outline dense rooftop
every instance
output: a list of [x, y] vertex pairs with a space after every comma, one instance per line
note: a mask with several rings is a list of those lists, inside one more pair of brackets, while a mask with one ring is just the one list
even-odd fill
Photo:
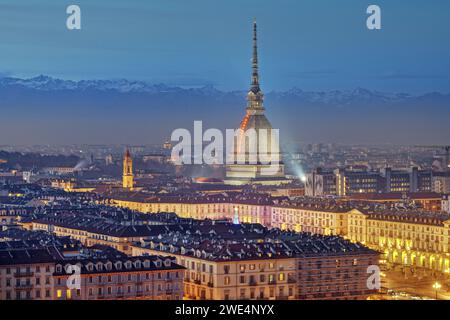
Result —
[[351, 253], [356, 254], [375, 254], [375, 252], [359, 244], [352, 243], [338, 236], [329, 236], [315, 235], [308, 233], [300, 233], [270, 229], [258, 224], [241, 224], [237, 225], [227, 222], [203, 221], [181, 226], [183, 230], [176, 230], [163, 233], [136, 244], [137, 246], [146, 247], [169, 254], [179, 254], [217, 261], [252, 259], [286, 258], [328, 255], [333, 256], [343, 255]]

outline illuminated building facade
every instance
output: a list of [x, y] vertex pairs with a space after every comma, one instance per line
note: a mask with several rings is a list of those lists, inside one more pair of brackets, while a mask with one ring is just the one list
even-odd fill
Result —
[[256, 194], [230, 198], [219, 193], [218, 195], [209, 195], [205, 197], [197, 197], [171, 196], [166, 197], [164, 196], [153, 197], [135, 195], [122, 197], [116, 196], [112, 198], [114, 206], [126, 208], [146, 213], [165, 212], [173, 212], [183, 218], [206, 219], [227, 219], [232, 220], [234, 216], [236, 207], [238, 211], [240, 221], [244, 223], [259, 223], [265, 225], [270, 225], [271, 213], [271, 206], [272, 202], [269, 197]]
[[[26, 208], [27, 207], [19, 207], [11, 206], [13, 207], [8, 207], [4, 206], [6, 207], [0, 207], [0, 227], [2, 226], [6, 226], [11, 225], [17, 222], [17, 221], [20, 217], [24, 217], [32, 213], [34, 209], [34, 208], [30, 207]], [[0, 230], [1, 232], [1, 227]]]
[[[101, 300], [105, 299], [116, 300], [128, 299], [137, 300], [143, 299], [156, 300], [180, 300], [183, 295], [183, 284], [184, 268], [176, 264], [173, 258], [157, 256], [145, 256], [116, 259], [90, 259], [57, 262], [55, 266], [54, 281], [54, 299], [59, 300]], [[66, 272], [66, 268], [70, 265], [76, 265], [81, 269], [80, 289], [68, 288], [67, 284], [71, 273]]]
[[449, 235], [450, 216], [447, 214], [428, 214], [416, 212], [366, 212], [355, 209], [349, 212], [348, 221], [348, 232], [347, 236], [350, 240], [362, 243], [373, 249], [383, 252], [387, 261], [393, 263], [414, 267], [420, 267], [445, 272], [450, 272]]
[[365, 169], [337, 169], [333, 171], [316, 168], [313, 172], [306, 175], [306, 179], [305, 194], [309, 196], [321, 196], [328, 195], [347, 196], [357, 194], [388, 193], [415, 192], [432, 192], [432, 172], [428, 170], [420, 170], [416, 167], [413, 167], [408, 170], [394, 170], [391, 168], [384, 168], [379, 171], [369, 171]]
[[55, 268], [54, 258], [48, 249], [39, 249], [21, 250], [15, 249], [13, 250], [0, 250], [0, 300], [29, 300], [33, 299], [44, 300], [53, 300], [54, 296], [54, 282], [53, 275]]
[[288, 205], [274, 205], [271, 209], [271, 227], [279, 228], [282, 230], [294, 230], [298, 232], [310, 232], [316, 234], [345, 236], [347, 233], [347, 209], [319, 207], [315, 207]]
[[378, 192], [383, 189], [382, 178], [379, 173], [375, 172], [359, 171], [351, 171], [338, 169], [335, 171], [336, 177], [336, 191], [338, 196], [343, 196], [356, 193], [374, 193]]
[[432, 175], [431, 171], [427, 170], [420, 170], [416, 167], [411, 167], [409, 171], [401, 170], [394, 170], [391, 168], [385, 168], [380, 171], [382, 175], [385, 179], [385, 192], [389, 193], [392, 192], [432, 192]]
[[[215, 300], [286, 299], [295, 299], [296, 295], [296, 280], [295, 259], [260, 259], [240, 261], [217, 261], [200, 257], [180, 255], [170, 253], [177, 258], [177, 263], [186, 267], [186, 272], [184, 280], [184, 294], [187, 299], [210, 300]], [[160, 251], [147, 248], [136, 248], [132, 250], [137, 254], [161, 254]]]
[[196, 232], [191, 234], [174, 233], [161, 235], [143, 244], [136, 244], [133, 248], [133, 255], [156, 254], [165, 254], [176, 257], [177, 263], [186, 268], [184, 282], [184, 291], [186, 299], [207, 300], [270, 300], [281, 299], [285, 300], [296, 299], [364, 299], [378, 291], [367, 287], [367, 268], [371, 265], [378, 265], [379, 253], [352, 243], [339, 237], [314, 236], [308, 233], [297, 233], [269, 230], [259, 225], [238, 225], [220, 222], [206, 222], [195, 228]]
[[[327, 231], [314, 228], [309, 231], [317, 235], [270, 229], [259, 224], [241, 224], [242, 217], [239, 212], [245, 205], [241, 202], [238, 207], [234, 202], [230, 207], [239, 216], [234, 223], [220, 221], [184, 219], [175, 221], [168, 215], [162, 215], [162, 220], [155, 219], [155, 224], [125, 226], [103, 223], [89, 219], [84, 221], [82, 216], [71, 214], [31, 221], [34, 230], [44, 230], [60, 236], [68, 236], [88, 246], [98, 244], [111, 246], [129, 255], [137, 257], [159, 255], [175, 257], [178, 264], [186, 267], [184, 286], [186, 298], [197, 299], [362, 299], [375, 292], [365, 287], [366, 273], [361, 271], [369, 265], [378, 263], [379, 254], [349, 242], [340, 237], [318, 235]], [[55, 266], [55, 291], [53, 295], [55, 299], [101, 299], [144, 298], [145, 292], [150, 296], [153, 291], [136, 287], [128, 288], [130, 281], [135, 286], [136, 278], [124, 279], [119, 276], [115, 260], [92, 261], [81, 262], [83, 291], [69, 290], [65, 286], [68, 275], [64, 273], [66, 262]], [[271, 213], [271, 207], [262, 203], [253, 205], [267, 210]], [[121, 271], [136, 274], [134, 263], [132, 268]], [[145, 278], [150, 282], [156, 278]], [[315, 219], [310, 223], [319, 223]], [[322, 217], [317, 214], [317, 220]]]
[[[446, 271], [449, 257], [448, 244], [448, 229], [446, 219], [450, 219], [445, 213], [418, 211], [399, 211], [395, 214], [405, 217], [401, 219], [394, 220], [387, 214], [381, 214], [389, 210], [377, 210], [379, 216], [375, 222], [375, 214], [365, 214], [344, 202], [340, 205], [330, 205], [324, 200], [317, 200], [317, 204], [307, 204], [286, 202], [257, 204], [250, 201], [246, 203], [230, 200], [219, 202], [215, 199], [210, 202], [197, 201], [193, 203], [179, 199], [179, 203], [164, 202], [160, 203], [131, 203], [121, 200], [116, 203], [136, 210], [145, 209], [151, 210], [143, 212], [173, 211], [182, 216], [201, 219], [207, 218], [216, 219], [225, 218], [231, 221], [234, 214], [233, 207], [239, 208], [239, 218], [241, 222], [260, 223], [266, 226], [283, 230], [289, 230], [309, 232], [317, 234], [342, 236], [356, 242], [361, 242], [373, 249], [386, 253], [387, 260], [396, 263], [401, 263], [406, 260], [398, 259], [399, 255], [412, 254], [409, 259], [414, 264], [425, 268]], [[371, 207], [370, 202], [363, 201], [361, 207]], [[404, 254], [394, 245], [398, 241], [400, 248], [406, 249]], [[397, 248], [396, 254], [392, 251], [386, 251], [390, 244], [391, 248]], [[415, 248], [408, 251], [404, 246], [412, 241], [413, 246], [408, 245], [408, 248]], [[381, 240], [389, 234], [389, 241]], [[414, 258], [422, 255], [421, 261]], [[438, 259], [438, 264], [429, 262]], [[368, 238], [372, 232], [374, 236]], [[378, 234], [378, 238], [374, 235]]]
[[[18, 249], [0, 250], [0, 300], [66, 300], [131, 299], [174, 300], [180, 299], [183, 295], [183, 284], [184, 268], [177, 264], [171, 257], [154, 256], [96, 259], [87, 259], [65, 260], [57, 249], [49, 247], [44, 249]], [[80, 267], [80, 288], [68, 288], [69, 277], [74, 271], [66, 272], [69, 265]]]

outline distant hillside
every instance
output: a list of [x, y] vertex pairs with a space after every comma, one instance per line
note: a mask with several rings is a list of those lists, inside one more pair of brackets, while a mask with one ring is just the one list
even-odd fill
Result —
[[60, 155], [56, 156], [52, 155], [41, 155], [33, 153], [8, 152], [0, 150], [0, 159], [5, 160], [0, 162], [0, 169], [14, 169], [29, 170], [35, 168], [37, 169], [47, 167], [75, 167], [80, 160], [80, 158], [76, 156], [66, 156]]

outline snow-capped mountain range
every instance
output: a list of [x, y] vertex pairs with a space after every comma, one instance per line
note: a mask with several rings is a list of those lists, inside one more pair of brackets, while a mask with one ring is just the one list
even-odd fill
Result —
[[[66, 143], [70, 141], [88, 143], [110, 141], [133, 141], [156, 142], [166, 139], [174, 128], [185, 128], [191, 126], [195, 120], [202, 120], [206, 126], [214, 128], [235, 128], [245, 114], [246, 100], [246, 90], [226, 92], [211, 86], [196, 88], [184, 88], [160, 84], [150, 84], [142, 81], [118, 80], [86, 80], [78, 81], [64, 80], [46, 76], [40, 76], [28, 79], [0, 77], [0, 140], [24, 143]], [[360, 88], [352, 90], [308, 91], [297, 88], [288, 90], [266, 92], [265, 101], [266, 112], [273, 126], [282, 129], [282, 134], [301, 141], [339, 141], [347, 143], [376, 143], [384, 142], [395, 143], [448, 144], [450, 136], [450, 94], [434, 93], [415, 95], [400, 93], [388, 93]]]
[[78, 81], [68, 80], [64, 80], [43, 75], [39, 75], [39, 76], [27, 79], [23, 79], [10, 77], [7, 77], [0, 79], [0, 86], [4, 87], [7, 86], [22, 86], [28, 88], [45, 91], [76, 90], [89, 90], [91, 89], [104, 91], [113, 90], [120, 92], [140, 92], [153, 93], [172, 90], [169, 87], [162, 84], [152, 85], [142, 81], [130, 81], [125, 79], [109, 80], [82, 80]]
[[[198, 88], [184, 88], [162, 84], [152, 84], [142, 81], [133, 81], [124, 79], [110, 80], [82, 80], [78, 81], [68, 80], [64, 80], [43, 75], [26, 79], [10, 77], [0, 78], [0, 88], [22, 88], [48, 92], [57, 91], [92, 91], [125, 93], [140, 93], [153, 95], [162, 94], [184, 94], [200, 96], [220, 98], [233, 96], [238, 97], [245, 97], [246, 91], [237, 91], [227, 92], [221, 91], [210, 85]], [[269, 98], [295, 100], [314, 104], [333, 105], [347, 105], [355, 103], [372, 104], [378, 104], [393, 103], [411, 100], [418, 100], [430, 98], [437, 99], [448, 99], [450, 102], [450, 94], [443, 94], [435, 92], [417, 96], [405, 93], [391, 93], [375, 91], [362, 88], [357, 88], [353, 90], [309, 91], [296, 88], [285, 91], [273, 91], [266, 93]]]

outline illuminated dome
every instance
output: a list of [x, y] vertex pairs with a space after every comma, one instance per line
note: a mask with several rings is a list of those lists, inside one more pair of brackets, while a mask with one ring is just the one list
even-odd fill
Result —
[[257, 130], [260, 129], [265, 129], [269, 130], [273, 128], [269, 121], [264, 114], [251, 114], [247, 113], [241, 122], [240, 127], [240, 129], [244, 130], [253, 129]]
[[224, 182], [221, 179], [205, 177], [198, 177], [193, 180], [197, 183], [212, 184], [219, 184]]

